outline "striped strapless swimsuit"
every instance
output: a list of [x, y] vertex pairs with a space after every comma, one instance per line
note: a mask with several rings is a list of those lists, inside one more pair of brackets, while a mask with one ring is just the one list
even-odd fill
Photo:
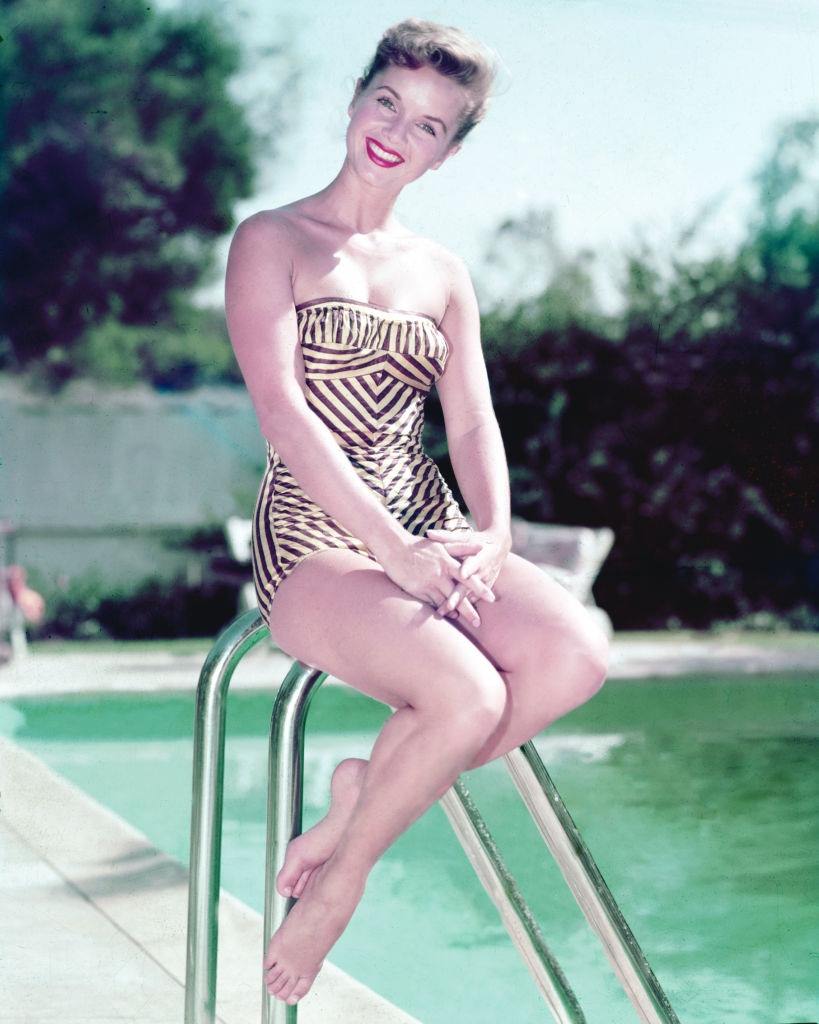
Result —
[[[448, 343], [430, 316], [336, 297], [323, 297], [296, 306], [298, 330], [305, 371], [305, 395], [310, 408], [330, 430], [357, 473], [381, 499], [386, 507], [411, 534], [423, 536], [429, 528], [456, 529], [470, 527], [446, 481], [421, 444], [426, 395], [443, 373], [449, 353]], [[255, 503], [251, 544], [253, 577], [259, 608], [266, 623], [277, 586], [304, 558], [323, 549], [348, 548], [376, 561], [374, 553], [303, 492], [271, 443], [266, 439], [267, 465]]]

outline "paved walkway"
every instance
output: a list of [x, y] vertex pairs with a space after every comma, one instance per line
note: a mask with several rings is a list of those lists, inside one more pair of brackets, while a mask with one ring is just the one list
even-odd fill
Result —
[[[78, 644], [75, 650], [49, 652], [48, 645], [40, 645], [32, 654], [0, 668], [0, 699], [82, 693], [153, 692], [187, 692], [195, 689], [208, 646], [205, 641], [200, 652], [180, 654], [158, 644], [150, 651], [143, 646], [123, 644], [120, 649], [95, 651], [92, 644]], [[814, 634], [752, 635], [672, 634], [658, 633], [656, 637], [643, 633], [633, 635], [616, 633], [611, 646], [610, 679], [631, 679], [699, 673], [747, 673], [807, 670], [819, 672], [819, 642]], [[289, 670], [292, 661], [265, 639], [239, 662], [230, 689], [271, 690], [276, 688]], [[330, 675], [324, 685], [340, 682]]]
[[[183, 1024], [186, 951], [187, 871], [180, 863], [155, 848], [141, 833], [18, 746], [0, 736], [0, 919], [3, 923], [0, 950], [0, 1021], [4, 1024], [134, 1024]], [[217, 1010], [219, 1024], [248, 1024], [261, 1018], [262, 917], [223, 889], [220, 899]], [[299, 1004], [299, 1020], [311, 1024], [421, 1024], [327, 960], [309, 993]]]

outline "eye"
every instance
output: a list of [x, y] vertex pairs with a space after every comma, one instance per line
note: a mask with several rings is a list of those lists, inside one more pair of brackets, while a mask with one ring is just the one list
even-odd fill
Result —
[[[381, 95], [375, 98], [378, 103], [389, 104], [389, 109], [396, 110], [395, 106], [391, 98], [385, 95]], [[427, 122], [422, 122], [423, 127], [429, 135], [436, 136], [437, 134], [435, 128]]]

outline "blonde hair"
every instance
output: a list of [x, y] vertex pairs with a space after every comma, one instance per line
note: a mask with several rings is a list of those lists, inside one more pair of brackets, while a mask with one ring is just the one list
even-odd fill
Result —
[[487, 48], [457, 28], [410, 17], [388, 28], [380, 39], [374, 56], [363, 73], [360, 89], [364, 91], [379, 72], [390, 65], [415, 69], [425, 65], [458, 82], [464, 89], [467, 99], [458, 127], [449, 145], [459, 144], [484, 117], [487, 111], [492, 87], [498, 68], [497, 59]]

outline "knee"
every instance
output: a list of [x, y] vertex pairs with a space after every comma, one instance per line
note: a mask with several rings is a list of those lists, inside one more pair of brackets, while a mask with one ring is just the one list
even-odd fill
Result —
[[593, 622], [578, 638], [575, 649], [579, 664], [577, 672], [577, 694], [581, 703], [586, 701], [599, 691], [606, 679], [609, 671], [610, 645], [608, 636]]
[[608, 674], [610, 645], [607, 636], [592, 620], [567, 628], [560, 634], [549, 633], [545, 638], [545, 646], [533, 645], [527, 655], [529, 668], [538, 678], [543, 677], [545, 671], [549, 681], [544, 692], [551, 702], [557, 692], [561, 694], [561, 701], [573, 708], [585, 703], [600, 690]]
[[456, 708], [451, 711], [450, 718], [452, 726], [465, 741], [484, 741], [497, 729], [507, 708], [507, 695], [505, 683], [499, 674], [470, 681], [459, 698]]

